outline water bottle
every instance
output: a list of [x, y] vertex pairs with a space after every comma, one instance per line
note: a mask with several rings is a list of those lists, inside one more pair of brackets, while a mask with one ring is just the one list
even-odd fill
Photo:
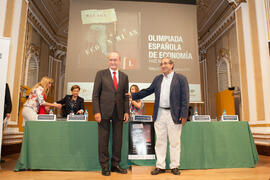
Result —
[[197, 116], [198, 114], [197, 108], [195, 108], [194, 112], [194, 116]]
[[54, 110], [50, 109], [49, 114], [52, 115], [53, 115], [53, 111]]
[[226, 110], [224, 109], [222, 116], [223, 114], [223, 116], [226, 115]]
[[88, 110], [85, 110], [84, 116], [85, 115], [87, 122], [88, 120]]
[[135, 110], [132, 110], [131, 114], [131, 118], [133, 122], [135, 119]]
[[74, 115], [73, 109], [72, 111], [71, 109], [70, 115]]

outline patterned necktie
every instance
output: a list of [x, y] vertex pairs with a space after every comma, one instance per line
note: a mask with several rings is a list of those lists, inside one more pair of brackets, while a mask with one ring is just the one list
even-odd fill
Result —
[[117, 89], [117, 85], [118, 85], [116, 76], [116, 72], [113, 72], [114, 76], [113, 74], [113, 81], [115, 89], [116, 91]]

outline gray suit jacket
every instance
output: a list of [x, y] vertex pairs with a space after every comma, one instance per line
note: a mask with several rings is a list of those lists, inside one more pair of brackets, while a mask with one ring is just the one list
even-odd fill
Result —
[[[173, 120], [175, 124], [181, 124], [181, 122], [178, 118], [186, 118], [188, 117], [189, 95], [189, 87], [188, 82], [185, 76], [181, 75], [183, 74], [174, 73], [170, 88], [170, 109], [172, 117]], [[154, 110], [153, 118], [154, 122], [156, 120], [158, 111], [160, 98], [161, 84], [164, 77], [163, 74], [156, 76], [151, 85], [146, 89], [144, 89], [137, 93], [132, 94], [132, 100], [141, 99], [153, 93], [155, 93], [155, 97]]]
[[93, 96], [92, 94], [93, 112], [94, 114], [98, 113], [102, 113], [101, 114], [102, 119], [108, 119], [112, 117], [113, 112], [115, 104], [117, 105], [118, 115], [120, 120], [121, 119], [122, 120], [124, 116], [124, 113], [129, 113], [129, 100], [128, 96], [125, 96], [125, 93], [128, 93], [128, 86], [129, 88], [128, 81], [128, 76], [124, 73], [118, 70], [119, 74], [119, 80], [117, 88], [117, 90], [115, 90], [111, 74], [109, 69], [105, 69], [97, 72], [95, 79], [94, 85]]

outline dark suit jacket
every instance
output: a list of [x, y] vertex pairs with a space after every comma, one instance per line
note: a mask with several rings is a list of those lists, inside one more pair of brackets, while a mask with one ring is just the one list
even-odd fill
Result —
[[84, 111], [84, 99], [78, 96], [76, 100], [76, 106], [72, 107], [71, 106], [72, 95], [67, 95], [61, 100], [60, 100], [56, 102], [63, 105], [62, 109], [63, 111], [63, 116], [66, 117], [69, 113], [70, 115], [70, 113], [73, 107], [73, 111], [75, 115], [79, 110], [83, 109]]
[[5, 95], [4, 110], [4, 117], [5, 119], [5, 115], [8, 113], [11, 113], [12, 107], [12, 103], [10, 93], [9, 87], [7, 83], [6, 84], [6, 90]]
[[[189, 94], [189, 86], [186, 77], [180, 74], [174, 73], [170, 88], [170, 109], [172, 117], [172, 118], [175, 124], [181, 124], [181, 122], [178, 118], [187, 118], [188, 116]], [[153, 118], [154, 122], [156, 120], [158, 111], [160, 98], [161, 84], [164, 77], [163, 74], [156, 76], [151, 85], [146, 89], [144, 89], [137, 93], [133, 93], [132, 96], [132, 100], [141, 99], [153, 93], [155, 93], [155, 97], [154, 110]]]
[[125, 96], [125, 93], [128, 93], [128, 76], [124, 73], [118, 70], [119, 74], [119, 80], [117, 88], [117, 90], [115, 90], [111, 73], [109, 69], [105, 69], [105, 70], [98, 71], [95, 78], [94, 87], [92, 98], [93, 106], [93, 112], [94, 114], [98, 113], [102, 113], [101, 114], [102, 119], [108, 119], [112, 117], [113, 112], [115, 104], [116, 102], [119, 119], [123, 120], [124, 114], [125, 113], [129, 113], [129, 100], [128, 96]]

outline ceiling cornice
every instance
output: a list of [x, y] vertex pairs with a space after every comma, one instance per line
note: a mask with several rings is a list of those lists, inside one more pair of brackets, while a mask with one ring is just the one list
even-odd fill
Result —
[[231, 5], [232, 3], [232, 7], [235, 9], [238, 8], [241, 4], [242, 3], [248, 2], [245, 0], [227, 0]]
[[219, 11], [220, 8], [223, 4], [225, 0], [221, 1], [221, 2], [217, 7], [215, 10], [209, 17], [204, 24], [200, 27], [199, 32], [201, 32], [203, 28], [207, 25], [210, 20], [215, 14], [218, 10]]
[[214, 31], [203, 40], [199, 42], [199, 47], [200, 49], [204, 48], [207, 49], [214, 43], [226, 32], [235, 24], [235, 13], [233, 10], [217, 27]]
[[[172, 3], [181, 4], [185, 4], [196, 5], [196, 0], [117, 0], [120, 1], [131, 1], [146, 2], [152, 2], [167, 3]], [[114, 1], [112, 0], [103, 0], [106, 1]]]
[[67, 48], [66, 44], [63, 42], [59, 42], [51, 33], [41, 21], [39, 18], [31, 8], [32, 7], [29, 7], [28, 12], [28, 21], [38, 32], [48, 44], [49, 44], [50, 48], [54, 48], [61, 49], [63, 50]]

